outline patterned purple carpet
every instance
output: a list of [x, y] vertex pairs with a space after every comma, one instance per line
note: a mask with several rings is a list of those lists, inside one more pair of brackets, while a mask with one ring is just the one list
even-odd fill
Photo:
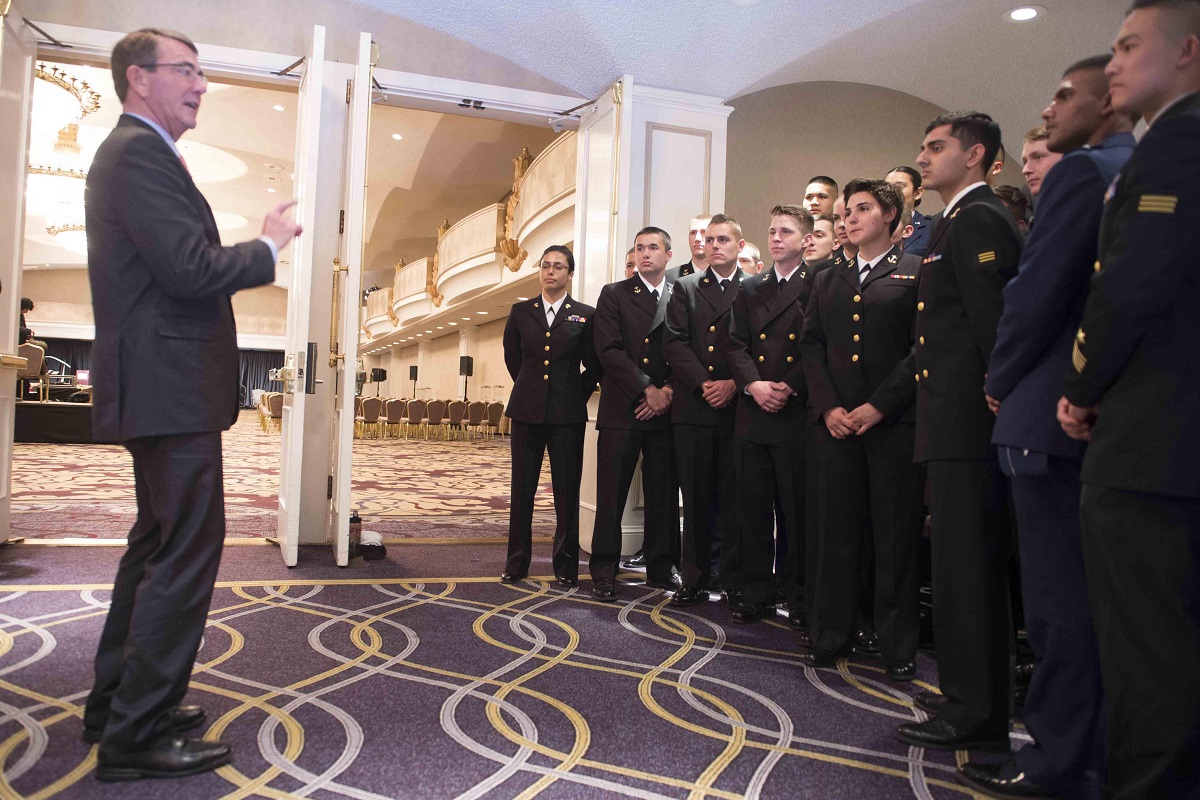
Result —
[[908, 685], [889, 682], [877, 657], [856, 657], [829, 671], [801, 667], [794, 635], [780, 622], [735, 626], [723, 601], [681, 611], [670, 608], [663, 592], [626, 582], [615, 605], [597, 604], [581, 589], [565, 593], [547, 585], [549, 546], [541, 545], [531, 572], [542, 577], [512, 588], [496, 582], [504, 551], [496, 545], [434, 545], [415, 542], [389, 546], [387, 560], [338, 570], [324, 548], [304, 548], [298, 568], [287, 570], [273, 546], [228, 546], [189, 698], [209, 711], [208, 735], [234, 744], [235, 761], [217, 773], [182, 780], [105, 785], [93, 779], [95, 749], [79, 742], [80, 714], [110, 581], [122, 548], [19, 545], [0, 549], [0, 797], [121, 798], [529, 798], [944, 798], [968, 794], [953, 781], [954, 754], [932, 754], [900, 744], [891, 734], [898, 722], [921, 717], [909, 697], [931, 681], [931, 662], [922, 656], [919, 681]]

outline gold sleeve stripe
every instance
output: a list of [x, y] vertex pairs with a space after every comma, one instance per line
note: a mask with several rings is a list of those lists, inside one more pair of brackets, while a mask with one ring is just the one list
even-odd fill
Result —
[[978, 259], [979, 263], [985, 263], [996, 260], [996, 255], [995, 251], [986, 251], [978, 254]]
[[1175, 212], [1178, 200], [1177, 196], [1163, 195], [1142, 195], [1139, 200], [1138, 211], [1144, 213], [1163, 213], [1170, 214]]
[[1087, 362], [1087, 358], [1081, 353], [1080, 344], [1077, 340], [1074, 344], [1072, 354], [1072, 363], [1074, 368], [1077, 373], [1081, 373], [1086, 366]]

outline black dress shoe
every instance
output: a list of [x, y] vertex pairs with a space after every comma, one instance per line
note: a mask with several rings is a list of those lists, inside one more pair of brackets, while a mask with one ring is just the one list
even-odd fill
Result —
[[644, 570], [646, 567], [646, 558], [644, 548], [629, 558], [621, 562], [622, 569], [631, 570]]
[[877, 634], [873, 631], [865, 628], [861, 628], [856, 631], [854, 642], [854, 649], [860, 653], [869, 654], [878, 654], [880, 650]]
[[520, 583], [522, 577], [505, 572], [500, 577], [500, 584], [513, 585]]
[[936, 717], [925, 722], [913, 722], [900, 725], [897, 731], [897, 738], [908, 744], [928, 749], [949, 750], [984, 749], [988, 750], [1005, 751], [1009, 750], [1009, 740], [1007, 735], [988, 735], [977, 732], [963, 732], [944, 720]]
[[[205, 720], [205, 712], [201, 707], [192, 705], [178, 707], [170, 711], [168, 721], [175, 733], [179, 733], [193, 729], [201, 725]], [[85, 743], [96, 744], [100, 742], [103, 734], [103, 728], [97, 728], [85, 726], [83, 730], [82, 739]]]
[[807, 618], [803, 611], [799, 609], [789, 610], [788, 619], [788, 625], [793, 630], [807, 632], [808, 626]]
[[573, 588], [578, 586], [578, 578], [565, 575], [556, 575], [555, 582], [560, 588]]
[[1021, 798], [1029, 800], [1051, 800], [1056, 796], [1031, 780], [1010, 761], [992, 764], [968, 762], [957, 769], [959, 781], [991, 797], [1002, 798]]
[[914, 704], [918, 707], [927, 712], [933, 714], [937, 714], [941, 707], [948, 701], [945, 695], [930, 691], [921, 691], [916, 694], [914, 698]]
[[801, 661], [807, 666], [818, 668], [828, 668], [835, 667], [839, 659], [850, 655], [850, 648], [840, 650], [822, 646], [814, 646], [807, 655], [801, 657]]
[[99, 752], [96, 776], [101, 781], [128, 781], [146, 778], [182, 777], [212, 770], [231, 762], [232, 758], [231, 747], [221, 742], [188, 739], [181, 736], [168, 736], [146, 749], [132, 752]]
[[915, 659], [909, 659], [901, 662], [889, 663], [886, 666], [887, 674], [890, 679], [900, 682], [908, 682], [915, 679], [917, 670]]
[[653, 588], [662, 589], [668, 591], [676, 591], [682, 588], [682, 579], [679, 573], [673, 571], [667, 580], [647, 580], [646, 585]]
[[592, 582], [591, 594], [594, 599], [601, 602], [612, 602], [616, 600], [615, 585], [613, 579], [597, 579]]
[[725, 594], [726, 600], [731, 610], [736, 610], [748, 604], [748, 602], [742, 589], [729, 589]]
[[707, 591], [702, 592], [694, 587], [688, 586], [684, 586], [675, 593], [670, 602], [670, 605], [676, 607], [689, 607], [708, 600], [708, 595]]
[[722, 589], [720, 573], [714, 570], [710, 574], [708, 585], [708, 590], [713, 593], [721, 593]]
[[733, 611], [732, 616], [735, 622], [742, 623], [752, 623], [764, 619], [769, 619], [775, 615], [775, 609], [774, 605], [749, 602]]

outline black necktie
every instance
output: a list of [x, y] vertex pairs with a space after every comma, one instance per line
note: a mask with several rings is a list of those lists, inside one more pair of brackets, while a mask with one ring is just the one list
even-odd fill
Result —
[[722, 292], [726, 291], [726, 287], [728, 282], [727, 280], [723, 280], [719, 281], [719, 286]]
[[549, 315], [552, 317], [555, 315], [555, 310], [553, 306], [550, 306], [548, 310]]
[[659, 298], [659, 294], [657, 289], [653, 289], [651, 292], [652, 297], [657, 305]]
[[862, 265], [859, 271], [859, 278], [860, 288], [865, 278], [869, 273], [871, 269], [870, 263]]
[[785, 288], [787, 283], [788, 278], [780, 278], [778, 282], [779, 287], [781, 290]]

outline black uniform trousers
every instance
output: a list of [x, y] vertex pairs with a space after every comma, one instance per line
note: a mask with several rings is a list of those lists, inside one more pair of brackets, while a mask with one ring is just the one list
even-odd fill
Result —
[[119, 564], [109, 610], [95, 661], [95, 682], [85, 708], [84, 725], [105, 729], [100, 747], [104, 752], [140, 750], [171, 731], [167, 714], [184, 700], [204, 628], [225, 536], [225, 522], [220, 431], [194, 434], [138, 438], [125, 443], [133, 458], [138, 517], [128, 535], [128, 546]]
[[579, 544], [579, 500], [582, 475], [585, 423], [551, 424], [535, 424], [513, 420], [511, 432], [511, 458], [512, 468], [507, 558], [505, 572], [510, 575], [522, 577], [527, 576], [532, 557], [532, 521], [534, 502], [540, 478], [544, 453], [549, 453], [556, 523], [552, 553], [554, 575], [576, 578], [578, 574]]
[[1084, 484], [1082, 491], [1083, 547], [1097, 636], [1107, 713], [1107, 797], [1119, 800], [1138, 798], [1194, 798], [1200, 795], [1200, 499], [1147, 494]]
[[871, 531], [875, 563], [874, 618], [883, 658], [889, 663], [900, 663], [916, 657], [919, 622], [919, 592], [918, 551], [922, 525], [923, 467], [913, 463], [914, 429], [911, 422], [875, 426], [860, 437], [834, 438], [824, 424], [814, 425], [818, 479], [816, 503], [816, 535], [819, 554], [809, 635], [815, 645], [837, 649], [849, 648], [855, 633], [862, 565], [863, 531]]
[[615, 579], [622, 541], [622, 517], [639, 454], [642, 458], [641, 473], [645, 500], [643, 548], [646, 560], [647, 580], [665, 584], [670, 582], [672, 570], [678, 558], [679, 542], [679, 508], [671, 429], [644, 431], [616, 428], [599, 428], [597, 440], [597, 481], [596, 512], [589, 569], [592, 579]]
[[777, 494], [782, 514], [781, 527], [787, 538], [785, 573], [799, 578], [785, 582], [789, 608], [804, 608], [802, 577], [805, 573], [805, 525], [803, 495], [805, 483], [805, 460], [803, 444], [766, 445], [739, 438], [734, 438], [734, 464], [741, 511], [741, 538], [742, 588], [748, 601], [761, 604], [774, 604], [778, 597], [773, 567], [775, 551], [775, 498]]
[[682, 582], [685, 586], [707, 588], [716, 546], [720, 546], [720, 569], [723, 587], [730, 589], [740, 588], [741, 582], [738, 550], [740, 541], [737, 531], [740, 521], [736, 480], [733, 467], [733, 425], [704, 426], [674, 423], [673, 430], [677, 472], [683, 503], [683, 529], [681, 555]]
[[933, 460], [926, 462], [932, 524], [932, 564], [933, 624], [940, 689], [947, 699], [937, 716], [964, 733], [989, 738], [1005, 738], [1009, 729], [1013, 645], [1008, 583], [1008, 561], [1013, 550], [1006, 483], [994, 454], [988, 459]]

